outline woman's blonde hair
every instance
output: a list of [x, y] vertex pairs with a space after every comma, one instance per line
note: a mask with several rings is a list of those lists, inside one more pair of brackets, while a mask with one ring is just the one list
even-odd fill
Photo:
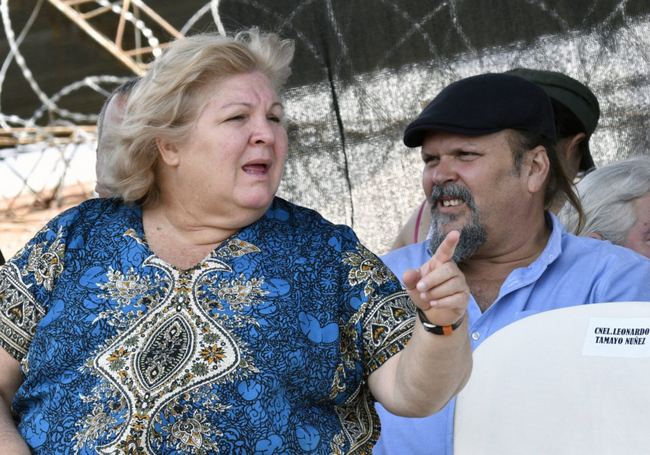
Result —
[[188, 139], [199, 117], [210, 99], [204, 95], [204, 86], [217, 84], [232, 76], [259, 72], [267, 76], [276, 92], [280, 93], [291, 72], [290, 66], [294, 52], [294, 43], [289, 40], [282, 40], [274, 33], [261, 33], [256, 27], [231, 37], [214, 34], [200, 34], [175, 41], [156, 60], [129, 97], [121, 125], [110, 125], [118, 139], [110, 150], [106, 150], [105, 171], [98, 182], [113, 195], [122, 198], [126, 203], [145, 202], [155, 204], [159, 202], [160, 193], [154, 178], [154, 167], [159, 157], [156, 139], [172, 142], [182, 142]]

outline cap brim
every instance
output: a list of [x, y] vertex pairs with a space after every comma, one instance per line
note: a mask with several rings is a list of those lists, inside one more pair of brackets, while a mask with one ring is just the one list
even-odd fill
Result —
[[506, 128], [474, 129], [450, 125], [438, 124], [423, 124], [421, 125], [411, 126], [404, 134], [403, 142], [408, 147], [413, 148], [422, 146], [427, 132], [432, 131], [445, 131], [458, 134], [470, 136], [478, 136], [496, 133], [505, 129]]

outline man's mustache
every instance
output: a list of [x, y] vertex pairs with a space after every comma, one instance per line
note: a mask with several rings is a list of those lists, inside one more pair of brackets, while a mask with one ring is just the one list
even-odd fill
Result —
[[432, 209], [436, 206], [438, 202], [442, 197], [446, 197], [459, 198], [465, 200], [469, 205], [473, 205], [473, 198], [470, 192], [467, 188], [453, 184], [443, 186], [434, 186], [429, 201], [430, 205]]

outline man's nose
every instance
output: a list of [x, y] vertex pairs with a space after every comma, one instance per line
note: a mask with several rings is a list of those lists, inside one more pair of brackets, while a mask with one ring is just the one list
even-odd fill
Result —
[[453, 162], [451, 158], [443, 157], [439, 161], [435, 167], [432, 174], [432, 178], [434, 185], [439, 186], [443, 186], [446, 184], [454, 182], [457, 180], [457, 174]]

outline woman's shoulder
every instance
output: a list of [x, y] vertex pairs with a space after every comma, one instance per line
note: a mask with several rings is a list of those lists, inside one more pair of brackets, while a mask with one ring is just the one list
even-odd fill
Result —
[[318, 211], [289, 202], [276, 196], [274, 202], [265, 215], [269, 219], [283, 221], [292, 225], [294, 229], [318, 230], [336, 232], [350, 232], [353, 236], [353, 231], [349, 226], [332, 222], [323, 217]]
[[76, 206], [69, 208], [50, 220], [46, 226], [50, 228], [57, 227], [66, 227], [81, 226], [101, 222], [105, 222], [110, 219], [121, 213], [126, 214], [130, 212], [137, 212], [138, 208], [126, 207], [119, 199], [105, 198], [93, 198], [85, 201]]
[[66, 244], [80, 239], [96, 232], [113, 230], [117, 224], [126, 224], [135, 226], [140, 217], [136, 208], [125, 207], [118, 199], [108, 199], [94, 198], [83, 202], [62, 212], [53, 218], [43, 226], [23, 249], [27, 248], [31, 245], [53, 242]]

